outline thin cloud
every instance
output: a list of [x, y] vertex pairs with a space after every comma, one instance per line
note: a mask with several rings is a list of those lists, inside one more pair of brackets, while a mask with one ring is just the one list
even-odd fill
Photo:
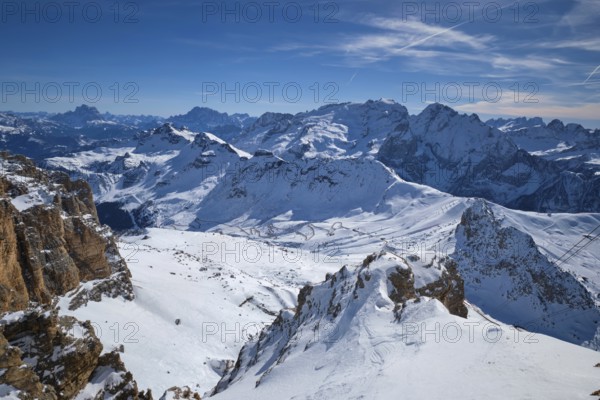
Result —
[[[412, 38], [409, 43], [402, 47], [407, 48], [413, 47], [430, 42], [434, 42], [429, 44], [435, 45], [439, 43], [431, 40], [435, 38], [442, 39], [443, 44], [460, 44], [465, 45], [476, 50], [482, 50], [486, 48], [489, 41], [493, 40], [493, 36], [489, 35], [472, 36], [457, 29], [470, 21], [465, 21], [446, 28], [439, 26], [427, 24], [421, 21], [414, 19], [404, 19], [373, 17], [368, 17], [360, 21], [366, 25], [382, 29], [405, 35], [405, 38]], [[443, 34], [443, 39], [437, 37]]]
[[577, 39], [561, 40], [550, 42], [542, 42], [534, 45], [538, 48], [551, 49], [574, 49], [590, 51], [600, 51], [600, 39], [595, 37], [596, 38], [583, 38]]
[[600, 15], [600, 2], [597, 0], [576, 0], [573, 8], [563, 16], [559, 22], [560, 25], [568, 26], [575, 31], [579, 30], [582, 27], [588, 25], [593, 25], [597, 26], [598, 22], [598, 15]]
[[584, 81], [583, 84], [589, 83], [587, 82], [597, 73], [600, 68], [600, 65], [598, 65], [592, 72]]
[[358, 72], [355, 72], [351, 77], [347, 83], [346, 86], [349, 86], [354, 80], [358, 74]]

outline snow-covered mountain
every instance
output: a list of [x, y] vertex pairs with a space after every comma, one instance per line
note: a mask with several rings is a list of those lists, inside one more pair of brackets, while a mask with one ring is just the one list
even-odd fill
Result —
[[[106, 112], [102, 113], [95, 107], [82, 105], [71, 111], [57, 114], [0, 112], [0, 142], [3, 148], [17, 154], [23, 154], [42, 163], [45, 158], [67, 155], [76, 152], [87, 151], [101, 147], [117, 148], [129, 145], [137, 133], [158, 127], [165, 123], [165, 118], [151, 115], [117, 115]], [[245, 127], [249, 126], [256, 119], [246, 114], [237, 114], [229, 115], [206, 108], [196, 107], [186, 114], [169, 118], [170, 122], [179, 127], [188, 126], [196, 132], [209, 131], [228, 137], [234, 137]]]
[[[265, 151], [248, 154], [208, 133], [198, 134], [166, 125], [140, 135], [138, 146], [111, 161], [93, 164], [97, 173], [88, 171], [91, 180], [98, 179], [100, 210], [106, 207], [120, 219], [122, 215], [114, 212], [114, 207], [126, 211], [138, 227], [172, 227], [204, 231], [219, 229], [228, 226], [269, 231], [280, 226], [280, 234], [289, 235], [309, 224], [330, 220], [332, 225], [373, 218], [387, 221], [379, 223], [395, 236], [404, 236], [397, 224], [404, 213], [417, 214], [422, 205], [414, 205], [414, 201], [438, 205], [435, 214], [445, 216], [449, 201], [463, 209], [469, 204], [469, 199], [456, 199], [428, 187], [404, 181], [382, 163], [371, 158], [303, 158], [290, 162]], [[579, 344], [593, 339], [597, 328], [598, 312], [593, 296], [598, 290], [594, 287], [585, 288], [573, 274], [564, 271], [542, 254], [531, 236], [511, 228], [501, 228], [492, 215], [489, 219], [472, 217], [469, 212], [459, 225], [460, 215], [446, 220], [460, 227], [455, 239], [453, 232], [436, 232], [428, 240], [451, 243], [444, 251], [450, 256], [452, 246], [456, 246], [456, 260], [466, 278], [469, 296], [488, 313], [504, 322], [516, 324]], [[487, 135], [491, 128], [477, 124], [481, 131], [473, 130], [465, 140], [483, 143], [481, 153], [471, 153], [471, 160], [485, 160], [490, 153], [500, 154], [515, 151], [515, 145], [499, 131], [491, 131], [501, 139]], [[471, 229], [480, 235], [475, 242], [465, 239], [464, 227], [472, 219], [483, 225]], [[382, 233], [376, 240], [389, 248], [403, 247], [406, 243], [392, 239]], [[455, 140], [439, 152], [450, 159], [455, 153], [452, 146], [462, 147], [463, 143]], [[566, 307], [557, 317], [539, 321], [546, 314]], [[66, 165], [70, 160], [52, 159], [56, 165]], [[494, 252], [499, 258], [486, 259], [488, 252]], [[482, 283], [484, 278], [489, 279], [490, 289]], [[415, 236], [407, 231], [405, 236], [414, 240]], [[498, 309], [487, 305], [504, 304]], [[420, 217], [426, 220], [431, 217], [425, 213]], [[579, 315], [567, 324], [571, 315]]]
[[263, 221], [289, 213], [287, 218], [295, 220], [320, 220], [357, 212], [379, 212], [388, 208], [382, 201], [388, 196], [407, 190], [413, 192], [387, 168], [376, 160], [362, 158], [316, 159], [285, 160], [265, 151], [258, 151], [252, 155], [240, 150], [209, 133], [198, 134], [167, 125], [141, 134], [137, 147], [120, 149], [124, 152], [113, 159], [100, 160], [91, 158], [86, 165], [79, 166], [83, 158], [55, 158], [48, 160], [48, 165], [76, 172], [90, 181], [96, 192], [98, 203], [118, 203], [121, 209], [131, 212], [139, 226], [165, 226], [174, 225], [205, 229], [220, 224], [235, 221], [242, 222], [246, 220]]
[[587, 129], [578, 124], [570, 123], [565, 125], [562, 121], [555, 119], [546, 125], [541, 118], [522, 118], [511, 119], [494, 119], [486, 121], [486, 124], [497, 128], [504, 132], [508, 133], [511, 138], [519, 147], [534, 155], [540, 156], [550, 160], [570, 159], [574, 156], [589, 156], [588, 161], [599, 158], [598, 149], [600, 145], [600, 130]]
[[410, 181], [422, 183], [459, 196], [483, 197], [493, 202], [517, 209], [547, 212], [594, 212], [600, 210], [600, 176], [597, 165], [591, 165], [584, 170], [576, 166], [545, 159], [531, 154], [517, 146], [510, 134], [485, 124], [475, 115], [460, 114], [448, 107], [433, 103], [416, 116], [411, 117], [409, 125], [402, 131], [389, 136], [378, 153], [378, 159], [395, 169], [402, 178]]
[[240, 136], [231, 141], [238, 147], [251, 152], [261, 149], [265, 149], [285, 158], [292, 157], [302, 158], [329, 157], [352, 157], [376, 153], [381, 143], [389, 134], [403, 129], [408, 121], [408, 113], [405, 107], [391, 100], [368, 101], [364, 104], [348, 103], [327, 105], [313, 111], [293, 115], [289, 114], [267, 113], [263, 115], [251, 126], [243, 131]]
[[576, 277], [560, 268], [560, 263], [554, 263], [541, 253], [532, 237], [512, 226], [503, 226], [489, 205], [483, 200], [478, 200], [465, 211], [456, 232], [456, 252], [452, 257], [457, 263], [461, 276], [465, 279], [466, 295], [470, 301], [479, 306], [483, 311], [500, 320], [532, 331], [544, 333], [573, 343], [580, 344], [593, 339], [599, 326], [600, 312], [593, 296]]
[[62, 114], [38, 116], [34, 115], [25, 117], [12, 113], [0, 113], [0, 143], [3, 149], [16, 154], [23, 154], [41, 163], [47, 158], [54, 156], [60, 156], [104, 146], [118, 147], [132, 138], [139, 128], [135, 126], [106, 119], [106, 115], [102, 115], [93, 107], [82, 106], [73, 111]]

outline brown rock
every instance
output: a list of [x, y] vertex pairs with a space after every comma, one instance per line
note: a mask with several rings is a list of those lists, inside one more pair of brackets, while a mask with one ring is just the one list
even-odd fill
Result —
[[[23, 157], [0, 153], [0, 212], [0, 311], [11, 311], [25, 308], [29, 300], [48, 305], [54, 295], [62, 295], [78, 287], [81, 282], [108, 278], [115, 275], [115, 284], [99, 284], [91, 294], [79, 293], [74, 306], [85, 304], [89, 300], [100, 300], [103, 290], [112, 297], [122, 295], [130, 300], [134, 296], [126, 264], [119, 254], [109, 229], [100, 225], [89, 185], [83, 181], [71, 182], [64, 173], [40, 171], [30, 160]], [[34, 187], [40, 187], [53, 198], [43, 204], [35, 205], [20, 211], [12, 205], [11, 199], [29, 192]]]
[[3, 334], [0, 333], [0, 369], [4, 370], [0, 377], [0, 384], [8, 385], [20, 391], [20, 397], [25, 400], [33, 399], [48, 400], [56, 400], [57, 398], [54, 389], [41, 383], [38, 377], [31, 368], [25, 365], [21, 357], [22, 353], [19, 348], [10, 345], [7, 341]]
[[[59, 317], [56, 310], [36, 308], [17, 314], [12, 314], [2, 320], [0, 339], [0, 368], [6, 369], [5, 373], [0, 375], [0, 382], [11, 386], [22, 392], [18, 395], [23, 398], [49, 400], [73, 398], [92, 382], [91, 389], [85, 393], [95, 392], [95, 399], [104, 399], [105, 395], [117, 400], [152, 400], [151, 393], [138, 392], [137, 384], [121, 360], [118, 352], [114, 351], [100, 356], [103, 347], [89, 322], [81, 322], [72, 317]], [[108, 373], [118, 376], [111, 380]]]

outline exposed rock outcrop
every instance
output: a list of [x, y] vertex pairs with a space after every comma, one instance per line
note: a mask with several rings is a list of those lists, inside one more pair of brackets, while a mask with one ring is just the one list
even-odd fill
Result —
[[0, 322], [0, 384], [7, 385], [20, 399], [71, 399], [80, 394], [87, 399], [104, 399], [106, 394], [115, 399], [148, 400], [152, 397], [138, 392], [137, 385], [121, 361], [117, 352], [108, 353], [101, 356], [102, 346], [89, 322], [79, 322], [75, 318], [64, 316], [59, 317], [57, 311], [53, 309], [36, 308], [18, 312], [6, 314]]
[[101, 355], [102, 345], [89, 322], [81, 322], [72, 317], [58, 315], [58, 311], [50, 305], [58, 295], [70, 294], [69, 308], [76, 308], [90, 301], [100, 301], [103, 295], [133, 299], [133, 291], [127, 266], [119, 253], [109, 228], [99, 224], [90, 186], [82, 181], [71, 181], [65, 174], [40, 170], [27, 158], [0, 153], [0, 290], [0, 311], [5, 313], [0, 322], [0, 382], [4, 391], [21, 399], [38, 399], [49, 400], [73, 398], [147, 400], [152, 398], [150, 393], [138, 392], [136, 383], [121, 361], [117, 351]]
[[133, 299], [133, 290], [129, 280], [130, 274], [124, 261], [119, 254], [110, 229], [99, 224], [90, 186], [83, 181], [72, 181], [63, 173], [42, 171], [26, 158], [0, 153], [0, 257], [0, 311], [11, 311], [23, 309], [31, 302], [46, 304], [50, 303], [54, 295], [63, 295], [79, 286], [81, 282], [94, 282], [81, 289], [73, 297], [72, 307], [80, 306], [90, 300], [98, 301], [103, 293], [113, 297], [120, 295], [127, 299]]

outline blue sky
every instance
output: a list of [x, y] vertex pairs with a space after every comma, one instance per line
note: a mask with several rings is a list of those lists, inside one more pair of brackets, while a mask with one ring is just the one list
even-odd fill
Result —
[[435, 100], [461, 111], [478, 113], [481, 117], [522, 115], [581, 122], [588, 127], [600, 127], [600, 0], [518, 1], [423, 1], [407, 2], [372, 0], [322, 1], [114, 1], [30, 1], [1, 2], [0, 19], [3, 47], [0, 68], [2, 88], [0, 109], [18, 111], [66, 111], [83, 102], [114, 113], [172, 115], [186, 112], [194, 106], [205, 106], [228, 112], [247, 112], [256, 116], [266, 111], [295, 112], [312, 109], [328, 102], [391, 98], [406, 105], [411, 112], [417, 112]]

